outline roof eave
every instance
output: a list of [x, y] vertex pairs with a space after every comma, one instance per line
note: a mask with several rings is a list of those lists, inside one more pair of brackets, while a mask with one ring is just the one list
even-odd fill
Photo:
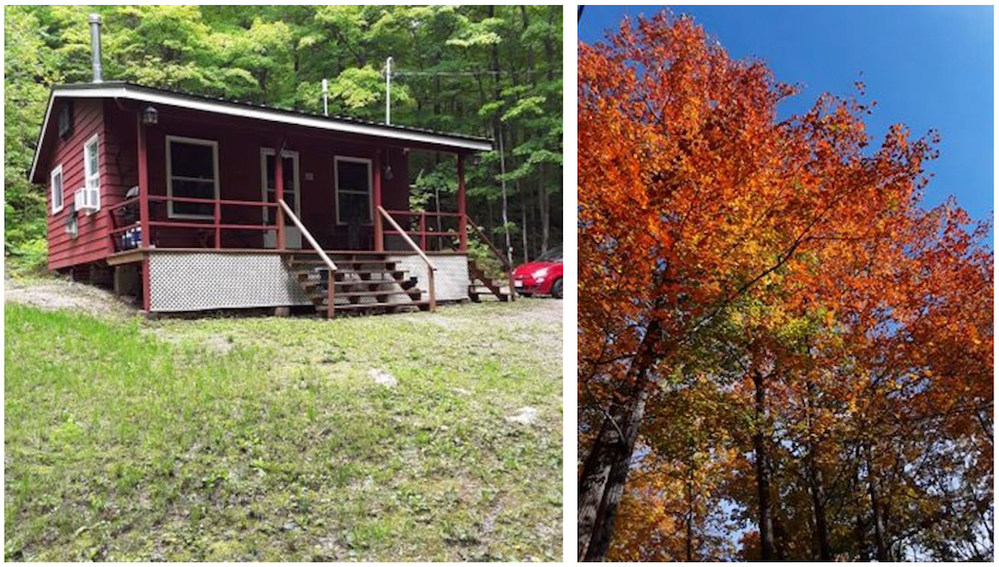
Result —
[[491, 139], [391, 125], [386, 125], [339, 117], [327, 117], [295, 111], [211, 98], [193, 94], [178, 93], [122, 82], [107, 82], [57, 86], [53, 88], [53, 96], [62, 97], [74, 96], [84, 98], [119, 98], [156, 103], [288, 124], [403, 141], [428, 143], [465, 151], [492, 151], [494, 143]]

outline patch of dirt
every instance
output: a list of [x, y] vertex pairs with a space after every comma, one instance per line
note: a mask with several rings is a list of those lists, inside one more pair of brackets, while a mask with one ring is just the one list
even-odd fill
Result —
[[510, 423], [528, 426], [533, 424], [538, 421], [539, 415], [539, 411], [535, 408], [529, 406], [521, 408], [514, 414], [506, 417], [505, 420]]
[[398, 382], [396, 378], [387, 372], [379, 369], [369, 369], [369, 376], [378, 384], [392, 388], [397, 386]]
[[531, 323], [540, 322], [549, 323], [553, 320], [560, 321], [559, 332], [561, 335], [561, 323], [563, 315], [563, 300], [544, 297], [542, 298], [521, 298], [516, 301], [526, 301], [531, 303], [531, 309], [521, 310], [517, 310], [516, 317]]
[[126, 316], [138, 313], [136, 307], [128, 303], [128, 298], [115, 297], [112, 293], [89, 285], [54, 279], [42, 282], [20, 283], [5, 277], [4, 301], [20, 303], [51, 310], [69, 309], [82, 311], [95, 316]]
[[[207, 335], [198, 339], [198, 344], [211, 351], [224, 355], [229, 354], [235, 346], [228, 338], [218, 335]], [[149, 334], [159, 339], [172, 344], [179, 345], [184, 342], [184, 337], [176, 335], [167, 329], [158, 327], [152, 328], [143, 328], [141, 332]]]

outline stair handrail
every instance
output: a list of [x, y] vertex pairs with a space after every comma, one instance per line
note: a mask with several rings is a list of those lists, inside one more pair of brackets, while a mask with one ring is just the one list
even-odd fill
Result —
[[506, 271], [512, 271], [512, 266], [508, 259], [491, 241], [482, 229], [476, 224], [472, 218], [465, 214], [467, 225], [472, 227], [494, 254], [501, 262]]
[[394, 230], [398, 232], [408, 246], [416, 252], [426, 264], [428, 269], [428, 280], [429, 308], [431, 312], [435, 311], [436, 305], [434, 278], [434, 274], [436, 267], [423, 250], [419, 248], [411, 238], [389, 214], [380, 204], [377, 208], [378, 213], [387, 220]]
[[314, 250], [315, 250], [332, 273], [339, 269], [329, 257], [297, 217], [292, 210], [282, 198], [278, 202], [286, 214], [300, 231], [302, 235]]
[[500, 261], [506, 273], [508, 281], [510, 301], [516, 301], [516, 296], [513, 273], [513, 267], [506, 255], [502, 254], [496, 246], [492, 242], [485, 233], [471, 217], [465, 214], [466, 225], [471, 226], [487, 246]]
[[329, 257], [283, 199], [278, 199], [278, 202], [284, 212], [292, 221], [312, 248], [317, 252], [320, 258], [326, 265], [329, 271], [327, 282], [327, 302], [326, 317], [331, 319], [334, 315], [335, 307], [334, 299], [335, 287], [335, 279], [334, 275], [338, 269], [336, 265]]

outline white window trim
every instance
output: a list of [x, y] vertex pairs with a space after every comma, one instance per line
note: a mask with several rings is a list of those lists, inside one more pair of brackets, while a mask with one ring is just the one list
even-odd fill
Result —
[[[295, 151], [286, 150], [282, 151], [282, 158], [291, 158], [293, 162], [293, 181], [294, 185], [292, 191], [295, 196], [295, 204], [294, 211], [297, 217], [301, 218], [301, 197], [299, 173], [299, 153]], [[275, 155], [275, 150], [271, 148], [260, 148], [260, 155], [261, 179], [261, 202], [267, 202], [266, 157]], [[267, 221], [267, 207], [263, 207], [262, 214], [262, 220]], [[284, 187], [286, 192], [288, 187]]]
[[[50, 176], [51, 214], [55, 215], [63, 210], [65, 203], [65, 178], [63, 174], [63, 168], [61, 163], [56, 168], [51, 171]], [[54, 182], [57, 175], [60, 179], [59, 198], [59, 204], [57, 208], [56, 204], [56, 195], [55, 184]]]
[[[369, 198], [369, 221], [361, 226], [366, 226], [373, 225], [374, 216], [373, 205], [373, 192], [372, 159], [336, 155], [334, 158], [334, 176], [335, 214], [335, 224], [338, 226], [345, 226], [349, 223], [341, 222], [341, 211], [339, 201], [339, 196], [340, 192], [338, 174], [338, 163], [341, 162], [363, 163], [367, 165], [368, 177], [368, 189], [367, 194]], [[352, 194], [365, 194], [360, 191], [346, 190], [345, 193]]]
[[[218, 141], [168, 135], [165, 137], [166, 143], [166, 178], [167, 194], [169, 198], [173, 198], [172, 178], [173, 180], [171, 157], [171, 144], [175, 142], [187, 144], [208, 146], [212, 147], [213, 157], [214, 199], [220, 199], [220, 187], [218, 153]], [[168, 218], [175, 219], [214, 219], [214, 215], [183, 214], [174, 212], [174, 203], [171, 199], [168, 203]], [[186, 179], [181, 176], [175, 176], [179, 179]]]
[[[101, 204], [101, 187], [100, 166], [99, 162], [100, 158], [99, 134], [95, 134], [85, 142], [83, 155], [84, 165], [84, 186], [85, 190], [92, 189], [96, 189], [97, 197], [96, 210], [100, 210]], [[91, 158], [89, 150], [92, 145], [94, 148], [96, 168], [93, 172], [89, 170]], [[95, 181], [94, 186], [90, 185], [91, 179]]]

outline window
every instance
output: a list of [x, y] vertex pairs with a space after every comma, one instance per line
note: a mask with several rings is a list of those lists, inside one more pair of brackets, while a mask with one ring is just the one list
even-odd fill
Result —
[[336, 156], [335, 161], [335, 185], [337, 220], [337, 224], [369, 224], [373, 222], [371, 187], [372, 163], [370, 159], [355, 158]]
[[58, 131], [59, 137], [65, 140], [71, 136], [73, 131], [73, 103], [71, 99], [63, 101], [60, 107], [58, 117]]
[[[205, 140], [167, 136], [167, 155], [168, 197], [203, 199], [218, 199], [219, 193], [217, 142]], [[172, 218], [210, 219], [214, 217], [214, 205], [209, 203], [197, 203], [168, 201], [168, 214]]]
[[63, 175], [62, 166], [60, 163], [51, 173], [51, 201], [52, 213], [53, 215], [60, 212], [63, 208], [64, 204], [64, 196]]
[[562, 247], [555, 247], [557, 248], [550, 249], [546, 252], [539, 256], [535, 261], [544, 262], [562, 262], [563, 258]]
[[84, 160], [85, 188], [90, 194], [88, 202], [93, 203], [95, 210], [100, 208], [100, 176], [98, 162], [98, 136], [94, 135], [85, 145], [84, 150]]

